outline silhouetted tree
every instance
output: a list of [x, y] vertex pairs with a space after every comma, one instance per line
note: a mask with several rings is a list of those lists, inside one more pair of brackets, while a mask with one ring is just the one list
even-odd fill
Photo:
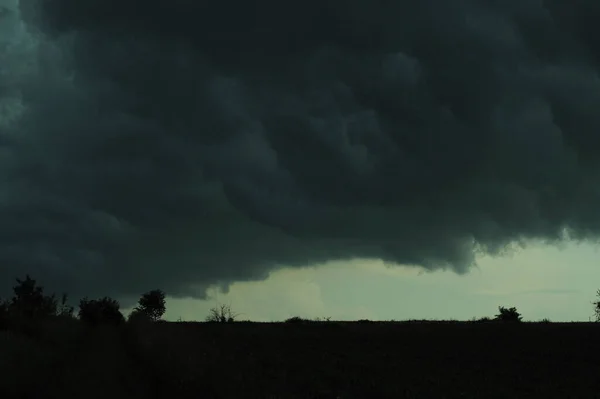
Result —
[[165, 312], [166, 310], [166, 305], [165, 294], [162, 290], [156, 289], [157, 290], [152, 290], [142, 295], [138, 302], [138, 306], [133, 310], [145, 314], [153, 321], [158, 321]]
[[134, 308], [134, 309], [129, 315], [127, 319], [128, 322], [133, 323], [151, 323], [155, 321], [146, 313], [136, 308]]
[[228, 323], [234, 322], [238, 314], [233, 313], [229, 305], [219, 305], [221, 306], [211, 308], [209, 312], [210, 312], [206, 319], [207, 322], [211, 322]]
[[595, 315], [596, 322], [600, 322], [600, 289], [598, 289], [596, 294], [599, 300], [595, 302], [593, 302]]
[[58, 316], [71, 318], [74, 317], [74, 307], [68, 304], [68, 295], [65, 293], [63, 293], [60, 304], [58, 305], [57, 314]]
[[120, 310], [120, 305], [118, 301], [109, 297], [105, 297], [100, 299], [90, 300], [86, 298], [81, 299], [79, 306], [79, 310], [78, 315], [81, 321], [94, 326], [103, 324], [110, 325], [121, 325], [126, 320]]
[[9, 305], [8, 301], [0, 299], [0, 330], [3, 330], [8, 328], [9, 324]]
[[521, 322], [522, 317], [515, 307], [508, 308], [502, 307], [504, 306], [499, 306], [499, 312], [500, 313], [495, 316], [495, 320], [506, 322]]
[[44, 295], [42, 286], [37, 285], [36, 280], [32, 279], [28, 274], [24, 280], [16, 279], [17, 283], [13, 288], [14, 295], [7, 307], [11, 317], [17, 317], [31, 319], [57, 315], [57, 302], [54, 294], [50, 295]]

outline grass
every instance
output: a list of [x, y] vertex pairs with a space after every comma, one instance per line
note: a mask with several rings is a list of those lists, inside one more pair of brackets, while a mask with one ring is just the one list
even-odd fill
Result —
[[311, 321], [304, 323], [199, 323], [189, 322], [157, 323], [78, 332], [79, 342], [65, 332], [68, 341], [54, 344], [20, 336], [0, 335], [0, 365], [3, 376], [0, 397], [125, 398], [175, 397], [182, 398], [464, 398], [594, 398], [600, 387], [600, 326], [596, 323], [482, 323], [449, 321], [365, 322]]

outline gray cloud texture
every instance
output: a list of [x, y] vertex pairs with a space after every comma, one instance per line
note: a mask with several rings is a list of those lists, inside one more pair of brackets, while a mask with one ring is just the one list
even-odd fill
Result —
[[355, 1], [307, 0], [300, 2], [224, 0], [220, 1], [158, 0], [1, 0], [6, 3], [0, 23], [0, 278], [6, 282], [27, 271], [54, 290], [66, 290], [74, 295], [113, 295], [124, 298], [158, 286], [172, 295], [202, 297], [207, 285], [264, 278], [280, 265], [301, 266], [329, 260], [371, 257], [433, 269], [448, 267], [460, 273], [468, 272], [477, 250], [496, 253], [508, 244], [532, 239], [559, 240], [566, 228], [574, 239], [595, 239], [600, 231], [600, 125], [599, 32], [600, 4], [596, 1], [488, 0]]

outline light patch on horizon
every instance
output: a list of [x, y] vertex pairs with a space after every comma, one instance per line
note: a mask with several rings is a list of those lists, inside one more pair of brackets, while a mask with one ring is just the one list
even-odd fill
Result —
[[232, 310], [240, 315], [237, 319], [257, 321], [280, 321], [292, 316], [312, 318], [329, 316], [334, 320], [366, 320], [448, 319], [467, 320], [496, 314], [498, 306], [516, 306], [526, 320], [538, 320], [548, 318], [553, 321], [588, 321], [593, 314], [591, 303], [600, 284], [600, 270], [597, 263], [598, 251], [595, 245], [570, 243], [562, 249], [541, 245], [534, 245], [511, 255], [494, 258], [487, 256], [478, 258], [478, 266], [465, 275], [460, 276], [451, 271], [425, 272], [417, 267], [390, 267], [377, 260], [356, 260], [348, 262], [331, 262], [325, 265], [296, 269], [285, 268], [272, 273], [267, 280], [259, 282], [241, 282], [233, 284], [226, 294], [214, 288], [209, 291], [210, 300], [168, 299], [166, 320], [203, 320], [211, 307], [221, 303], [231, 305]]

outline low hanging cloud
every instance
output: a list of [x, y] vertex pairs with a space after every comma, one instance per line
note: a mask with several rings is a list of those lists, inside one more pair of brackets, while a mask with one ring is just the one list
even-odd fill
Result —
[[313, 0], [292, 3], [269, 0], [247, 1], [23, 0], [4, 0], [0, 23], [0, 278], [5, 282], [29, 272], [49, 288], [76, 295], [113, 295], [123, 299], [158, 286], [174, 296], [204, 297], [208, 285], [262, 279], [277, 268], [356, 258], [377, 258], [393, 263], [468, 273], [477, 251], [495, 254], [513, 242], [562, 240], [565, 231], [576, 240], [596, 239], [600, 230], [600, 127], [599, 30], [600, 6], [597, 1], [452, 1], [434, 0], [385, 2]]

